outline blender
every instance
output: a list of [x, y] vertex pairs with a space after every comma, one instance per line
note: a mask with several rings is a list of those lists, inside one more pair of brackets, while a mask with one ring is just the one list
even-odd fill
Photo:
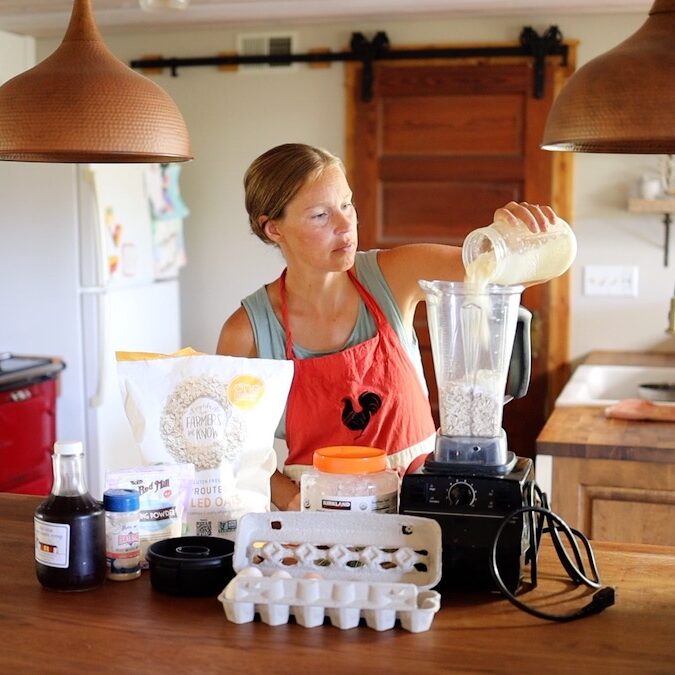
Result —
[[[423, 280], [419, 282], [426, 294], [427, 312], [439, 399], [440, 427], [437, 434], [434, 451], [429, 454], [422, 468], [402, 477], [399, 512], [433, 518], [441, 525], [443, 585], [465, 589], [496, 590], [490, 567], [490, 550], [497, 531], [504, 517], [527, 502], [533, 478], [532, 459], [519, 457], [509, 447], [502, 425], [503, 405], [512, 399], [524, 396], [530, 383], [530, 312], [519, 305], [523, 286], [503, 286]], [[528, 547], [528, 525], [522, 515], [510, 518], [501, 536], [497, 560], [505, 585], [513, 592], [521, 584]]]
[[516, 454], [509, 450], [505, 433], [502, 427], [503, 405], [514, 398], [520, 398], [527, 392], [530, 376], [530, 327], [531, 313], [519, 305], [523, 286], [478, 285], [450, 282], [421, 280], [420, 285], [426, 293], [427, 312], [434, 365], [438, 388], [440, 426], [433, 454], [428, 458], [424, 468], [431, 472], [443, 472], [450, 466], [452, 471], [503, 476], [512, 470], [516, 462]]

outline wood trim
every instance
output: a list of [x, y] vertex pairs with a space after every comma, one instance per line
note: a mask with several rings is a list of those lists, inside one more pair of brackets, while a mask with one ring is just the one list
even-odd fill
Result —
[[[547, 363], [549, 374], [547, 402], [547, 416], [553, 408], [555, 401], [571, 375], [570, 355], [571, 333], [571, 270], [566, 274], [550, 281], [552, 301], [550, 305], [551, 329], [549, 333], [549, 342], [550, 346]], [[551, 205], [558, 215], [574, 228], [573, 208], [574, 178], [573, 153], [555, 151], [552, 166], [552, 182]], [[553, 84], [556, 98], [564, 84], [576, 68], [577, 47], [578, 41], [568, 43], [568, 61], [567, 68], [555, 68], [553, 75]]]
[[[357, 166], [351, 149], [359, 143], [372, 143], [374, 147], [369, 147], [366, 151], [375, 155], [380, 139], [368, 132], [368, 128], [376, 128], [375, 111], [374, 106], [362, 102], [356, 93], [360, 91], [360, 82], [362, 74], [361, 64], [349, 62], [345, 66], [346, 129], [347, 139], [347, 147], [345, 155], [345, 165], [348, 181], [352, 186], [357, 184], [377, 190], [379, 186], [375, 175], [365, 175], [370, 167], [361, 165]], [[376, 200], [368, 198], [362, 191], [353, 197], [359, 221], [373, 223], [375, 228], [381, 228], [374, 207]], [[373, 247], [373, 242], [360, 231], [359, 236], [359, 250], [367, 250]], [[363, 203], [372, 205], [371, 210], [365, 210]], [[363, 114], [357, 114], [357, 110], [364, 110]], [[364, 175], [356, 175], [361, 171]]]
[[352, 94], [356, 89], [357, 77], [360, 77], [360, 73], [355, 63], [349, 62], [344, 63], [344, 85], [343, 89], [344, 93], [346, 107], [345, 120], [345, 135], [344, 164], [349, 184], [354, 184], [353, 176], [355, 171], [355, 160], [352, 149], [355, 145], [356, 131], [356, 122], [357, 118], [355, 108], [355, 103]]

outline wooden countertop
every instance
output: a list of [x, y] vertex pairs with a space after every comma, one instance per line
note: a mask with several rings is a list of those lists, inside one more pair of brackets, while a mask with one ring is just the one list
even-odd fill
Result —
[[[459, 672], [522, 673], [548, 672], [663, 673], [675, 665], [675, 548], [595, 543], [594, 547], [603, 583], [616, 587], [617, 603], [601, 614], [568, 623], [550, 623], [525, 614], [497, 595], [445, 593], [441, 609], [428, 632], [413, 634], [398, 627], [381, 633], [364, 626], [344, 631], [330, 625], [307, 629], [293, 623], [272, 627], [257, 621], [240, 625], [228, 623], [216, 598], [173, 598], [152, 590], [147, 573], [138, 580], [120, 583], [108, 581], [98, 590], [71, 594], [53, 593], [42, 588], [35, 579], [32, 514], [40, 498], [0, 493], [0, 531], [3, 537], [0, 560], [0, 672], [50, 672], [245, 673], [271, 675], [287, 673], [442, 673]], [[540, 583], [535, 592], [539, 606], [550, 611], [566, 612], [587, 602], [581, 590], [563, 587], [558, 566], [553, 567], [550, 547], [545, 546], [540, 555]]]
[[[563, 406], [554, 409], [537, 439], [537, 454], [560, 456], [643, 461], [662, 463], [675, 463], [675, 423], [646, 421], [633, 421], [605, 418], [603, 406]], [[604, 365], [651, 366], [656, 367], [675, 366], [675, 352], [618, 352], [599, 351], [590, 353], [583, 364]]]
[[545, 455], [667, 463], [675, 463], [675, 422], [634, 421], [605, 418], [603, 407], [591, 406], [567, 406], [555, 408], [537, 439], [537, 455]]

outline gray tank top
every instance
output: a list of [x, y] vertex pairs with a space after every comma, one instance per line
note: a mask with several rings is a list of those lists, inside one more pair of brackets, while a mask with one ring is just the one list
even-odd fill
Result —
[[[425, 393], [427, 388], [423, 373], [421, 358], [417, 337], [413, 331], [409, 333], [404, 326], [400, 312], [377, 261], [378, 249], [364, 252], [357, 252], [354, 269], [357, 277], [375, 299], [393, 328], [414, 365]], [[286, 342], [284, 329], [273, 311], [266, 288], [264, 286], [242, 300], [242, 304], [247, 313], [252, 326], [258, 357], [274, 359], [286, 359]], [[375, 320], [360, 299], [357, 320], [349, 338], [338, 351], [354, 346], [375, 336], [376, 332]], [[308, 350], [294, 343], [294, 357], [301, 359], [324, 355], [332, 352], [320, 352]], [[279, 438], [285, 438], [285, 412], [281, 419], [275, 435]]]

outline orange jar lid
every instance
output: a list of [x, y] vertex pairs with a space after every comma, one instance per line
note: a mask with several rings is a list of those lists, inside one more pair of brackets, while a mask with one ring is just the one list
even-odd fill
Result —
[[331, 446], [317, 449], [313, 456], [313, 466], [320, 471], [339, 474], [364, 474], [384, 471], [387, 467], [385, 451], [377, 448], [362, 446]]

